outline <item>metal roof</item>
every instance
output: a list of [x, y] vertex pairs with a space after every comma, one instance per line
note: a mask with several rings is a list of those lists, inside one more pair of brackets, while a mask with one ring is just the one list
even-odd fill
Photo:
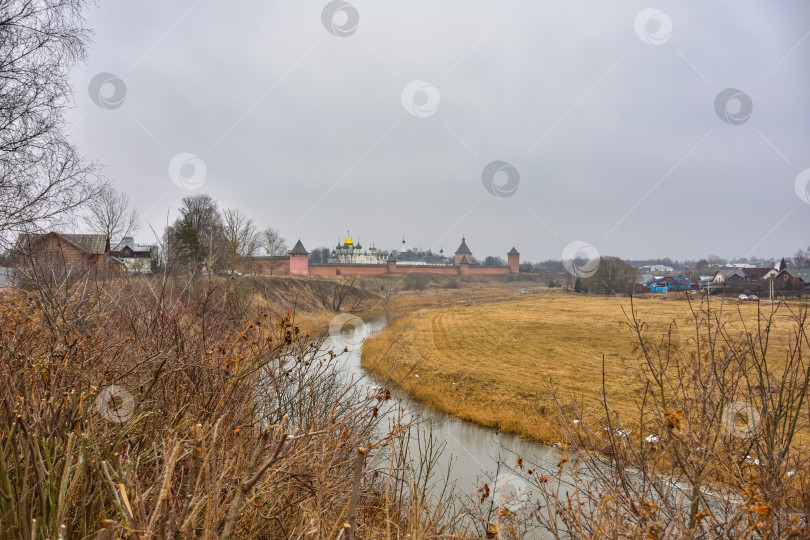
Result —
[[116, 253], [120, 253], [127, 247], [133, 252], [139, 253], [147, 252], [151, 252], [154, 247], [149, 245], [143, 245], [132, 242], [128, 242], [126, 243], [122, 243], [117, 246], [115, 250], [110, 250]]
[[289, 251], [289, 254], [303, 254], [308, 255], [309, 253], [304, 247], [300, 239], [299, 239], [295, 245], [292, 250]]
[[463, 236], [461, 244], [457, 250], [456, 250], [455, 254], [467, 254], [472, 255], [472, 253], [466, 244], [465, 238]]
[[429, 263], [447, 264], [449, 260], [445, 257], [436, 255], [421, 255], [411, 252], [401, 253], [395, 254], [395, 259], [399, 262], [418, 262], [422, 261]]
[[52, 232], [43, 234], [29, 233], [20, 235], [17, 241], [16, 248], [22, 250], [32, 247], [37, 241], [50, 235], [55, 235], [65, 240], [87, 254], [94, 255], [105, 254], [107, 250], [107, 239], [105, 235], [85, 234], [64, 234], [56, 232]]

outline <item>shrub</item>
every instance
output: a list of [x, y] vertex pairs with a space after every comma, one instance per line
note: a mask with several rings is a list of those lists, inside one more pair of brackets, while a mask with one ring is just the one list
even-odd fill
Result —
[[429, 279], [428, 275], [415, 273], [413, 274], [407, 274], [404, 279], [404, 288], [407, 290], [413, 290], [420, 291], [425, 290]]
[[[810, 365], [807, 361], [809, 314], [805, 308], [791, 312], [793, 327], [783, 340], [770, 339], [777, 307], [760, 314], [758, 325], [743, 334], [730, 329], [726, 316], [702, 302], [688, 322], [692, 337], [683, 336], [674, 322], [669, 333], [661, 337], [650, 337], [634, 308], [627, 315], [627, 323], [637, 337], [637, 359], [628, 366], [637, 375], [637, 414], [621, 419], [613, 408], [603, 372], [603, 410], [574, 410], [555, 393], [561, 418], [565, 448], [580, 452], [562, 455], [557, 470], [526, 478], [540, 491], [540, 501], [532, 513], [545, 528], [572, 537], [591, 537], [598, 534], [610, 537], [701, 538], [729, 537], [786, 538], [807, 537], [810, 512], [810, 449], [807, 442], [807, 395], [810, 388]], [[776, 343], [780, 351], [770, 352], [768, 343]]]
[[[418, 460], [390, 454], [403, 451], [391, 439], [401, 438], [411, 424], [399, 421], [400, 434], [375, 429], [391, 393], [384, 389], [369, 393], [346, 381], [339, 364], [342, 351], [323, 349], [323, 342], [301, 332], [290, 312], [276, 318], [247, 297], [203, 281], [142, 280], [134, 283], [118, 279], [102, 283], [86, 281], [78, 286], [0, 296], [0, 371], [3, 381], [0, 415], [0, 534], [3, 538], [170, 537], [276, 538], [300, 536], [314, 530], [326, 538], [336, 538], [348, 521], [347, 537], [354, 537], [355, 529], [368, 537], [380, 537], [377, 527], [392, 526], [413, 532], [442, 528], [426, 487], [415, 494], [420, 505], [409, 510], [410, 498], [386, 495], [386, 489], [407, 493], [407, 485], [426, 485]], [[396, 457], [400, 467], [392, 478], [386, 465]]]

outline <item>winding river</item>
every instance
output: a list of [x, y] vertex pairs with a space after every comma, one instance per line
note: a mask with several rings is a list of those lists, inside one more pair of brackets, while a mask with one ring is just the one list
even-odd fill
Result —
[[[421, 416], [425, 423], [425, 430], [430, 424], [434, 440], [447, 443], [439, 461], [438, 471], [447, 471], [452, 458], [449, 481], [455, 481], [456, 489], [470, 496], [476, 489], [496, 475], [499, 455], [508, 464], [514, 464], [516, 455], [540, 469], [555, 468], [560, 455], [555, 449], [537, 443], [526, 441], [512, 435], [499, 432], [492, 428], [483, 427], [421, 404], [405, 395], [394, 394], [410, 417]], [[374, 376], [361, 367], [362, 341], [381, 330], [387, 325], [387, 320], [383, 318], [362, 322], [356, 317], [345, 315], [343, 324], [333, 325], [324, 346], [328, 348], [342, 349], [348, 345], [349, 352], [341, 356], [344, 374], [368, 388], [374, 387], [377, 383]], [[518, 479], [510, 480], [510, 485], [504, 488], [510, 496], [515, 494], [512, 490], [525, 484]]]
[[[505, 482], [507, 470], [498, 468], [499, 462], [512, 466], [519, 455], [528, 465], [537, 467], [538, 471], [556, 472], [560, 454], [558, 450], [541, 444], [523, 440], [515, 436], [477, 425], [419, 403], [405, 394], [393, 394], [410, 418], [421, 417], [424, 430], [431, 426], [434, 441], [447, 444], [437, 463], [439, 471], [449, 471], [448, 481], [455, 484], [457, 493], [470, 496], [486, 482], [494, 490], [503, 489], [502, 495], [517, 501], [534, 500], [530, 488], [520, 478], [512, 476]], [[340, 350], [348, 346], [348, 353], [340, 356], [340, 369], [347, 379], [370, 390], [379, 384], [374, 375], [361, 368], [362, 343], [369, 337], [382, 330], [388, 323], [388, 319], [380, 318], [364, 321], [355, 316], [346, 314], [335, 317], [338, 322], [330, 327], [330, 335], [324, 343], [325, 347]], [[726, 505], [727, 494], [705, 489], [704, 494], [714, 500], [717, 506], [713, 509], [718, 514], [728, 512], [730, 508]], [[689, 486], [680, 481], [669, 481], [682, 494], [686, 494]], [[548, 532], [536, 529], [530, 534], [534, 539], [551, 537]]]

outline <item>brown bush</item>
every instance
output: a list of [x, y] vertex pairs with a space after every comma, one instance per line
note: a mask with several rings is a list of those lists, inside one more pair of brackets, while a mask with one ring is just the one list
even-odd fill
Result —
[[[742, 332], [732, 330], [727, 321], [735, 315], [705, 303], [693, 307], [688, 334], [673, 321], [668, 335], [650, 336], [635, 309], [627, 313], [627, 324], [637, 336], [637, 358], [627, 365], [635, 374], [641, 390], [634, 417], [620, 417], [613, 408], [603, 382], [603, 410], [571, 410], [570, 404], [558, 400], [565, 451], [557, 469], [543, 472], [546, 481], [537, 481], [538, 474], [527, 478], [541, 495], [531, 514], [556, 537], [581, 537], [710, 538], [721, 537], [806, 538], [810, 532], [810, 443], [808, 395], [810, 374], [807, 308], [763, 307], [757, 325]], [[791, 309], [792, 329], [787, 340], [769, 343], [776, 309]]]
[[379, 538], [380, 530], [419, 531], [423, 536], [441, 532], [449, 521], [432, 513], [437, 507], [422, 484], [419, 506], [410, 508], [412, 498], [386, 496], [391, 490], [406, 491], [423, 480], [411, 456], [395, 475], [377, 464], [402, 459], [402, 424], [398, 434], [376, 427], [390, 393], [369, 394], [342, 378], [335, 365], [342, 351], [323, 350], [321, 343], [301, 331], [290, 313], [276, 318], [245, 297], [204, 281], [156, 279], [85, 281], [0, 297], [0, 376], [3, 382], [0, 415], [0, 533], [3, 538], [166, 538], [193, 537], [287, 538], [312, 533], [319, 537]]

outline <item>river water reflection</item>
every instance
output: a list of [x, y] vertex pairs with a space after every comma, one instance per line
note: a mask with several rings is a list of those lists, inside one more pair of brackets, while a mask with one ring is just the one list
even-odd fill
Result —
[[[454, 482], [458, 493], [472, 496], [475, 490], [488, 481], [493, 488], [506, 477], [507, 468], [498, 469], [499, 461], [509, 467], [514, 465], [518, 456], [522, 458], [526, 467], [536, 467], [539, 474], [551, 476], [559, 472], [558, 465], [561, 453], [554, 448], [523, 440], [515, 436], [498, 432], [494, 429], [480, 426], [423, 405], [404, 394], [393, 394], [409, 417], [422, 416], [424, 429], [431, 427], [434, 441], [447, 443], [438, 463], [438, 470], [447, 471], [451, 461], [448, 481]], [[361, 353], [363, 341], [383, 329], [388, 321], [383, 318], [363, 322], [359, 318], [347, 314], [338, 316], [324, 344], [325, 349], [343, 350], [344, 346], [348, 346], [348, 352], [340, 356], [340, 371], [350, 380], [357, 382], [361, 390], [365, 388], [371, 391], [381, 383], [361, 367]], [[537, 501], [529, 486], [519, 477], [511, 476], [508, 484], [502, 486], [506, 497], [519, 497], [518, 501]], [[671, 495], [682, 504], [686, 504], [689, 486], [681, 480], [670, 480], [667, 484], [674, 488]], [[726, 495], [705, 491], [713, 503], [713, 511], [718, 515], [728, 512]], [[531, 538], [549, 538], [553, 537], [547, 530], [532, 529]], [[570, 474], [563, 472], [561, 490], [566, 490], [566, 486], [572, 486]], [[412, 454], [418, 449], [412, 447]], [[576, 457], [570, 452], [568, 457]]]
[[[446, 447], [439, 461], [439, 471], [447, 471], [449, 460], [453, 460], [449, 479], [455, 482], [457, 489], [470, 496], [475, 489], [491, 479], [497, 471], [497, 462], [500, 455], [507, 464], [514, 464], [517, 455], [539, 470], [555, 469], [560, 455], [554, 448], [523, 440], [515, 436], [498, 432], [494, 429], [480, 426], [423, 405], [405, 395], [394, 394], [409, 416], [414, 417], [421, 414], [425, 430], [431, 425], [434, 441], [446, 441]], [[384, 318], [363, 322], [351, 315], [344, 315], [340, 321], [331, 328], [330, 336], [324, 343], [324, 347], [340, 350], [346, 345], [350, 350], [341, 356], [342, 369], [346, 376], [358, 381], [361, 387], [372, 388], [379, 382], [361, 367], [361, 357], [362, 341], [386, 327], [387, 322]], [[526, 486], [517, 477], [511, 484]]]

